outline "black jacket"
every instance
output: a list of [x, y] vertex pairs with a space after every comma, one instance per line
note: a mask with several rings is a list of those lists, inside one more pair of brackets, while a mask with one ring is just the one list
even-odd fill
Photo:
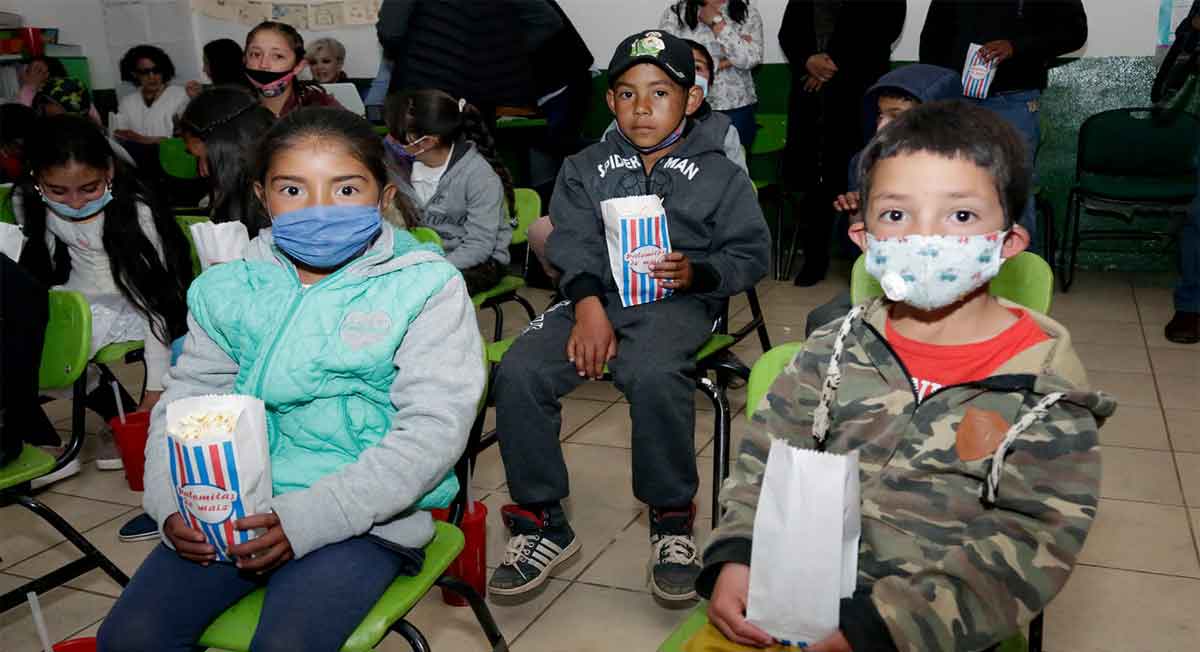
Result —
[[1086, 43], [1088, 32], [1086, 14], [1081, 0], [932, 0], [920, 40], [920, 62], [962, 71], [970, 44], [975, 43], [982, 45], [995, 40], [1008, 40], [1013, 44], [1014, 56], [998, 66], [989, 94], [1026, 90], [1041, 90], [1046, 87], [1048, 66], [1055, 58], [1077, 50]]
[[[892, 46], [902, 33], [906, 12], [906, 0], [842, 0], [836, 19], [834, 32], [825, 51], [839, 68], [837, 75], [855, 77], [867, 85], [888, 71]], [[794, 80], [800, 80], [808, 74], [805, 65], [808, 58], [817, 52], [813, 0], [790, 0], [786, 6], [779, 35], [779, 42], [789, 62]], [[793, 93], [801, 90], [801, 85], [793, 81]]]
[[1192, 27], [1192, 20], [1200, 11], [1200, 0], [1196, 0], [1185, 19], [1176, 27], [1174, 41], [1158, 70], [1151, 91], [1151, 101], [1157, 103], [1179, 90], [1191, 75], [1197, 73], [1197, 61], [1200, 57], [1200, 32]]
[[531, 106], [536, 99], [525, 39], [521, 37], [526, 28], [517, 12], [521, 5], [531, 0], [385, 0], [381, 7], [377, 24], [378, 37], [387, 58], [394, 62], [390, 91], [436, 88], [481, 106]]
[[748, 290], [766, 275], [770, 251], [770, 234], [748, 176], [724, 155], [723, 144], [729, 122], [722, 120], [692, 121], [684, 140], [672, 153], [658, 161], [647, 177], [639, 154], [614, 130], [604, 140], [567, 159], [561, 169], [550, 207], [555, 227], [546, 246], [550, 262], [564, 272], [559, 285], [566, 297], [575, 301], [591, 296], [602, 296], [617, 291], [608, 257], [601, 202], [611, 198], [656, 194], [662, 198], [668, 221], [672, 250], [684, 253], [694, 265], [694, 281], [689, 293], [720, 300]]
[[533, 72], [536, 92], [541, 97], [553, 92], [578, 79], [590, 79], [589, 71], [594, 62], [594, 58], [583, 39], [567, 15], [555, 0], [544, 0], [544, 4], [558, 16], [561, 26], [539, 45], [533, 44], [530, 64]]

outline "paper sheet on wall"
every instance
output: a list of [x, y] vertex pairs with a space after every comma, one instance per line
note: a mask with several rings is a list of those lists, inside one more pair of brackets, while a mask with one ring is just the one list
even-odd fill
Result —
[[192, 0], [192, 10], [196, 12], [214, 19], [228, 21], [238, 21], [239, 9], [243, 4], [242, 0]]
[[381, 0], [347, 0], [344, 3], [346, 25], [373, 25], [377, 22], [379, 10], [381, 5]]
[[263, 2], [248, 1], [238, 7], [238, 20], [241, 24], [249, 26], [254, 26], [260, 23], [271, 19], [272, 13], [272, 8], [271, 4]]
[[345, 6], [343, 2], [326, 2], [309, 5], [308, 10], [308, 21], [309, 29], [315, 31], [337, 29], [345, 23]]
[[110, 2], [105, 5], [104, 12], [105, 30], [110, 51], [122, 51], [127, 48], [150, 40], [147, 7], [139, 0], [134, 0], [129, 2]]
[[304, 4], [286, 4], [274, 3], [272, 7], [271, 19], [275, 21], [290, 25], [299, 31], [308, 30], [308, 6]]
[[[189, 16], [182, 12], [184, 8], [173, 2], [148, 4], [146, 8], [150, 41], [157, 43], [174, 43], [187, 41], [189, 37], [190, 25]], [[177, 66], [180, 59], [175, 58], [175, 53], [168, 51]]]

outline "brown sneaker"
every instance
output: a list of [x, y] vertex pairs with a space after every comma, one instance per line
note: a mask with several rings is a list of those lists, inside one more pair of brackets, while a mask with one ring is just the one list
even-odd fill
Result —
[[1182, 344], [1192, 344], [1200, 342], [1200, 313], [1193, 312], [1177, 311], [1172, 319], [1165, 327], [1164, 334], [1169, 341]]

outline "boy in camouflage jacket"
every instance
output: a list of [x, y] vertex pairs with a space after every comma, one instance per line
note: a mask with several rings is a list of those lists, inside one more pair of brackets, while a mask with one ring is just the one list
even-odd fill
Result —
[[[1021, 211], [1030, 179], [1018, 134], [988, 111], [955, 101], [915, 107], [878, 135], [864, 153], [862, 169], [866, 224], [851, 226], [851, 237], [867, 251], [868, 268], [899, 301], [875, 299], [815, 332], [757, 407], [751, 431], [741, 445], [732, 474], [722, 488], [723, 517], [705, 552], [697, 591], [710, 598], [709, 619], [727, 638], [744, 645], [769, 646], [773, 638], [745, 619], [755, 513], [772, 439], [780, 438], [797, 447], [859, 453], [862, 512], [857, 591], [841, 601], [839, 632], [807, 649], [816, 652], [911, 650], [984, 650], [1007, 638], [1043, 610], [1067, 580], [1096, 513], [1101, 469], [1096, 429], [1116, 408], [1111, 396], [1091, 391], [1066, 329], [1052, 319], [988, 295], [986, 285], [1004, 259], [1022, 252], [1030, 236], [1012, 221]], [[937, 261], [961, 254], [961, 267], [936, 269]], [[885, 248], [890, 243], [921, 242], [911, 253]], [[956, 290], [936, 286], [965, 277]]]

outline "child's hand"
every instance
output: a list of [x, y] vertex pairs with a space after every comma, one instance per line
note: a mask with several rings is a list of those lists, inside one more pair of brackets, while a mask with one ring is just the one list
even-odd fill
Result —
[[746, 620], [745, 615], [750, 577], [750, 567], [745, 564], [729, 562], [723, 565], [714, 588], [708, 611], [708, 617], [711, 623], [718, 628], [725, 637], [735, 643], [757, 647], [768, 647], [776, 642], [771, 636]]
[[676, 291], [685, 291], [691, 287], [693, 280], [693, 269], [689, 259], [683, 253], [673, 252], [666, 255], [663, 261], [650, 266], [652, 278], [663, 280], [665, 285], [669, 288]]
[[832, 635], [817, 643], [806, 648], [807, 652], [854, 652], [848, 641], [840, 630]]
[[230, 547], [229, 552], [231, 556], [237, 559], [236, 566], [242, 570], [263, 574], [285, 563], [293, 558], [292, 547], [277, 515], [273, 512], [253, 515], [234, 521], [234, 528], [238, 530], [250, 530], [266, 528], [266, 533], [247, 542]]
[[834, 207], [836, 211], [852, 214], [857, 213], [860, 208], [860, 193], [853, 191], [838, 195], [834, 202]]
[[168, 517], [163, 526], [163, 532], [181, 557], [205, 566], [215, 560], [215, 549], [209, 544], [201, 531], [188, 526], [180, 514], [176, 513]]
[[201, 83], [195, 80], [187, 81], [186, 88], [186, 92], [189, 98], [196, 98], [203, 90]]
[[566, 353], [568, 360], [576, 366], [579, 376], [597, 380], [602, 379], [604, 365], [617, 354], [617, 343], [615, 333], [602, 305], [597, 297], [587, 297], [577, 304], [575, 310], [576, 322], [567, 343]]
[[142, 401], [136, 410], [140, 412], [147, 411], [151, 411], [161, 398], [163, 391], [146, 390]]

